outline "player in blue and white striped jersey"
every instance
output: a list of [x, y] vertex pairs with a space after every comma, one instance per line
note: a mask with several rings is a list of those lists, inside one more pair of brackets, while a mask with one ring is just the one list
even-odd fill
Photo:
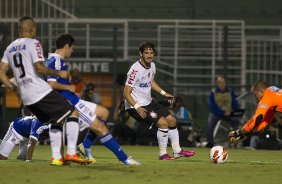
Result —
[[[115, 154], [120, 161], [127, 165], [140, 165], [140, 163], [127, 156], [116, 141], [112, 136], [107, 128], [101, 120], [107, 120], [108, 116], [108, 110], [104, 107], [91, 102], [85, 101], [80, 99], [75, 93], [75, 85], [70, 85], [70, 81], [63, 78], [58, 77], [54, 76], [49, 76], [47, 80], [52, 88], [58, 90], [61, 94], [67, 98], [76, 109], [70, 117], [72, 118], [76, 117], [76, 122], [78, 122], [78, 117], [86, 123], [90, 130], [94, 132], [98, 137], [101, 143]], [[74, 45], [74, 38], [69, 34], [60, 34], [56, 40], [56, 52], [49, 55], [48, 59], [45, 63], [46, 66], [52, 69], [60, 71], [67, 71], [68, 69], [66, 65], [64, 60], [70, 57], [73, 51]], [[73, 127], [69, 126], [66, 129], [67, 136], [71, 128]], [[55, 153], [60, 150], [54, 151], [52, 149], [53, 157], [56, 157]], [[54, 135], [50, 134], [50, 138]], [[58, 144], [59, 138], [57, 142]], [[68, 125], [68, 123], [65, 124]], [[59, 149], [59, 147], [56, 148]]]
[[11, 123], [9, 128], [0, 146], [0, 160], [7, 160], [10, 154], [13, 150], [16, 145], [19, 144], [19, 153], [18, 158], [25, 160], [27, 160], [27, 162], [31, 161], [34, 148], [39, 138], [40, 134], [44, 132], [44, 131], [48, 132], [50, 127], [49, 125], [44, 125], [34, 116], [25, 116], [27, 117], [23, 117], [17, 118]]

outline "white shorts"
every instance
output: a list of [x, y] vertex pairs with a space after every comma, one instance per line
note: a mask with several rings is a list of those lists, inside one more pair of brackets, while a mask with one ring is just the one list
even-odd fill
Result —
[[79, 100], [79, 101], [75, 106], [79, 113], [79, 127], [80, 131], [84, 130], [85, 128], [89, 127], [96, 118], [95, 110], [96, 110], [97, 105], [94, 103], [83, 100]]
[[15, 146], [21, 142], [29, 141], [28, 140], [28, 138], [26, 138], [17, 133], [13, 127], [13, 122], [12, 122], [5, 136], [2, 141], [1, 145], [0, 146], [0, 154], [6, 157], [9, 157], [10, 154], [13, 150]]

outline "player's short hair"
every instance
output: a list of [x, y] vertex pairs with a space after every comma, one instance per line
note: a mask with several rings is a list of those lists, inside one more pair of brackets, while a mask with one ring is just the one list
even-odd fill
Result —
[[149, 42], [142, 42], [140, 45], [139, 50], [142, 54], [143, 53], [145, 49], [151, 48], [155, 53], [155, 47], [153, 43]]
[[270, 86], [267, 82], [260, 80], [256, 82], [255, 82], [252, 87], [251, 90], [253, 92], [257, 92], [257, 91], [265, 89], [269, 87]]
[[56, 42], [56, 49], [60, 49], [62, 48], [67, 44], [69, 44], [70, 48], [74, 43], [75, 41], [72, 35], [66, 33], [62, 33], [64, 34], [61, 34], [57, 37]]
[[31, 22], [28, 22], [35, 25], [34, 19], [33, 18], [28, 16], [25, 16], [21, 18], [20, 19], [18, 23], [18, 28], [19, 32], [26, 31], [28, 29], [30, 32], [30, 26], [24, 25], [24, 22], [29, 21]]
[[22, 17], [19, 21], [19, 23], [24, 22], [22, 21], [30, 20], [34, 22], [33, 18], [28, 16], [26, 16]]
[[175, 100], [174, 107], [178, 107], [185, 106], [185, 104], [183, 100], [180, 96], [176, 96]]

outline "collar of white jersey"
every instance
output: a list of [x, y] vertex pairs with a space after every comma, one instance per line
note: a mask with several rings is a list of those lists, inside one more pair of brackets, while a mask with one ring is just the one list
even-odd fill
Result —
[[152, 64], [153, 62], [153, 61], [150, 63], [150, 67], [148, 68], [147, 68], [141, 63], [141, 59], [137, 62], [145, 69], [150, 69]]

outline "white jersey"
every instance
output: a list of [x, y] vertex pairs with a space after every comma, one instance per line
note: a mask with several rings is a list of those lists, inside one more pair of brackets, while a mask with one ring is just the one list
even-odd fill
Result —
[[[128, 73], [127, 74], [127, 79], [125, 85], [127, 85], [133, 88], [131, 95], [135, 102], [139, 104], [141, 106], [145, 106], [151, 103], [152, 100], [151, 95], [151, 83], [153, 82], [156, 71], [155, 63], [151, 61], [151, 67], [148, 69], [141, 65], [140, 61], [136, 61], [131, 67]], [[126, 100], [125, 102], [125, 109], [133, 108]]]
[[42, 99], [45, 96], [52, 91], [52, 89], [47, 82], [43, 80], [34, 67], [34, 63], [40, 61], [44, 61], [43, 52], [40, 42], [38, 40], [29, 38], [19, 38], [10, 44], [5, 51], [3, 56], [2, 61], [9, 64], [12, 70], [19, 89], [20, 96], [24, 105], [30, 105], [35, 103]]

